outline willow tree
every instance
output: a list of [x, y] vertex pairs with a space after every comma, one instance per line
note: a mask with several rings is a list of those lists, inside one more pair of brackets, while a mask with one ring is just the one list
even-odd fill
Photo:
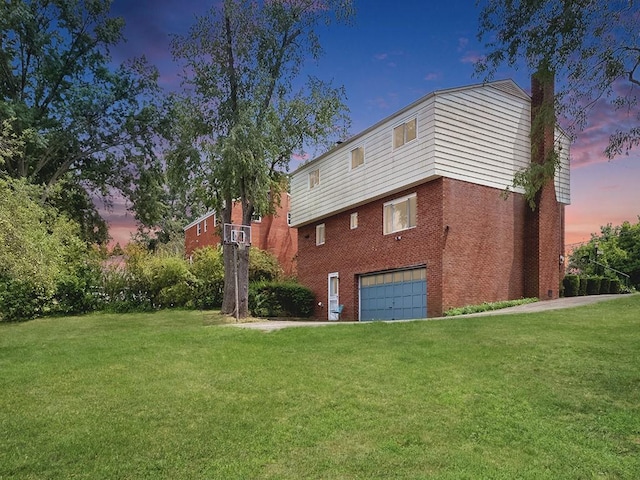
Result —
[[[573, 137], [584, 128], [594, 105], [602, 100], [609, 100], [614, 108], [627, 110], [636, 123], [640, 120], [637, 97], [640, 80], [638, 69], [640, 65], [640, 44], [638, 40], [640, 4], [633, 0], [615, 0], [604, 2], [597, 0], [486, 0], [480, 15], [479, 39], [485, 42], [487, 53], [476, 65], [476, 72], [490, 79], [503, 63], [516, 68], [523, 65], [532, 72], [543, 72], [542, 82], [547, 82], [556, 77], [555, 112], [545, 118], [553, 127], [557, 116], [565, 117], [564, 127]], [[640, 127], [632, 125], [628, 128], [620, 128], [610, 136], [609, 143], [604, 153], [610, 158], [628, 152], [640, 143]], [[524, 173], [515, 180], [526, 187], [536, 187], [530, 183], [537, 176]], [[552, 163], [539, 170], [547, 180], [556, 172]], [[552, 155], [548, 161], [555, 161]]]
[[[322, 52], [317, 31], [336, 22], [348, 22], [353, 15], [352, 0], [267, 0], [259, 2], [244, 0], [225, 0], [198, 19], [186, 35], [173, 37], [172, 50], [175, 59], [184, 65], [183, 90], [178, 103], [177, 116], [182, 119], [174, 133], [172, 151], [167, 153], [167, 159], [189, 175], [196, 199], [207, 208], [216, 210], [222, 223], [231, 223], [231, 210], [235, 201], [242, 205], [242, 224], [250, 224], [253, 213], [270, 214], [286, 186], [286, 175], [292, 155], [301, 154], [311, 145], [329, 144], [343, 136], [348, 123], [343, 88], [313, 77], [301, 78], [306, 62], [319, 59]], [[225, 267], [225, 286], [222, 312], [243, 317], [248, 314], [248, 248], [238, 251], [238, 306], [234, 278], [234, 246], [224, 245], [223, 252]]]

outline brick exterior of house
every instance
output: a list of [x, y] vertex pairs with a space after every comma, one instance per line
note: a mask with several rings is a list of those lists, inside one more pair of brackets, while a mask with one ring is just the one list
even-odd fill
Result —
[[[326, 318], [328, 301], [327, 277], [330, 272], [340, 272], [340, 303], [344, 305], [341, 320], [358, 320], [359, 304], [359, 282], [361, 275], [381, 271], [426, 266], [428, 296], [427, 317], [439, 316], [450, 307], [524, 297], [525, 227], [528, 207], [522, 195], [514, 194], [505, 199], [501, 190], [446, 178], [440, 178], [325, 219], [325, 244], [316, 246], [315, 241], [315, 224], [305, 226], [299, 229], [299, 276], [316, 294], [319, 303], [314, 314], [317, 318]], [[417, 194], [417, 227], [385, 236], [382, 230], [383, 204], [388, 201], [413, 193]], [[350, 229], [350, 214], [358, 212], [358, 228]]]
[[[484, 175], [475, 162], [477, 145], [484, 146], [477, 137], [467, 139], [464, 128], [478, 128], [470, 117], [450, 116], [447, 130], [456, 120], [459, 130], [451, 129], [464, 154], [464, 164], [471, 167], [469, 176], [457, 172], [419, 176], [406, 179], [406, 187], [396, 188], [383, 195], [360, 194], [332, 211], [315, 214], [324, 194], [306, 186], [307, 177], [313, 168], [320, 169], [320, 186], [329, 189], [351, 173], [333, 174], [347, 156], [341, 152], [363, 144], [372, 157], [370, 167], [372, 172], [386, 161], [389, 178], [401, 176], [411, 154], [376, 153], [389, 151], [384, 143], [400, 120], [384, 120], [348, 144], [302, 168], [295, 181], [293, 193], [300, 192], [298, 227], [298, 277], [301, 283], [311, 288], [316, 296], [315, 318], [325, 320], [332, 317], [330, 291], [336, 276], [339, 280], [340, 321], [358, 321], [363, 313], [363, 281], [384, 274], [426, 269], [426, 317], [437, 317], [453, 307], [529, 297], [544, 299], [558, 298], [563, 272], [565, 206], [568, 202], [568, 146], [564, 153], [565, 178], [551, 180], [539, 193], [536, 209], [532, 210], [522, 193], [513, 192], [505, 196], [505, 189], [474, 180]], [[416, 225], [388, 234], [384, 233], [384, 204], [416, 194]], [[414, 155], [429, 162], [434, 148], [429, 140], [434, 124], [438, 125], [438, 115], [447, 116], [436, 107], [433, 114], [419, 117], [425, 129], [424, 146]], [[529, 127], [506, 149], [521, 160], [528, 152]], [[546, 132], [543, 147], [532, 150], [531, 162], [540, 162], [544, 154], [554, 147], [554, 128]], [[535, 105], [553, 98], [553, 90], [542, 91], [534, 84], [531, 115], [537, 112]], [[505, 137], [499, 127], [488, 127], [496, 146], [504, 149]], [[324, 243], [316, 244], [317, 226], [324, 224]], [[454, 105], [449, 99], [458, 97], [458, 91], [443, 98], [442, 105]], [[479, 148], [477, 156], [483, 159], [492, 154]], [[357, 228], [351, 228], [351, 215], [357, 213]], [[472, 102], [459, 110], [478, 108]], [[436, 160], [446, 167], [444, 154]], [[430, 107], [428, 97], [424, 102], [426, 112]], [[340, 195], [337, 187], [330, 194]], [[523, 118], [514, 116], [522, 126]], [[390, 298], [384, 290], [384, 302]]]
[[[275, 256], [283, 269], [285, 275], [290, 276], [295, 275], [296, 271], [297, 247], [297, 230], [289, 226], [288, 219], [290, 196], [284, 193], [281, 197], [281, 203], [275, 214], [263, 217], [258, 221], [252, 221], [251, 228], [252, 246], [267, 251]], [[222, 225], [218, 224], [214, 226], [215, 214], [210, 212], [185, 227], [185, 253], [188, 258], [196, 249], [208, 246], [216, 246], [221, 244]], [[241, 224], [242, 213], [240, 205], [234, 205], [232, 212], [232, 223]]]

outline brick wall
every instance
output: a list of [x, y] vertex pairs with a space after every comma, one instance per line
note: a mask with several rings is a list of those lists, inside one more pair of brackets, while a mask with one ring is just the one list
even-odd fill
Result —
[[[298, 232], [298, 279], [314, 291], [317, 302], [322, 302], [322, 307], [316, 307], [314, 315], [320, 319], [327, 319], [328, 273], [338, 272], [340, 277], [340, 303], [344, 305], [341, 320], [357, 320], [359, 307], [358, 290], [359, 275], [384, 270], [427, 265], [428, 299], [428, 317], [440, 314], [441, 296], [442, 226], [442, 179], [431, 182], [409, 189], [300, 228]], [[417, 227], [388, 235], [383, 235], [383, 203], [409, 194], [417, 192]], [[315, 246], [315, 228], [318, 223], [325, 223], [325, 245]], [[350, 230], [350, 214], [358, 212], [358, 228]]]
[[[287, 214], [289, 210], [289, 195], [283, 194], [281, 200], [281, 204], [275, 215], [263, 216], [260, 222], [252, 222], [251, 229], [252, 245], [269, 252], [277, 258], [284, 271], [285, 275], [294, 275], [296, 271], [297, 247], [297, 230], [289, 226], [287, 222]], [[213, 216], [211, 216], [200, 222], [201, 233], [197, 236], [197, 225], [194, 225], [185, 231], [185, 252], [188, 258], [195, 249], [207, 246], [218, 246], [221, 242], [221, 233], [222, 226], [213, 227]], [[242, 212], [239, 204], [232, 209], [232, 222], [236, 224], [242, 224]], [[207, 225], [207, 232], [203, 231], [205, 221]]]
[[[338, 272], [340, 277], [339, 300], [344, 306], [342, 320], [357, 320], [359, 307], [358, 284], [360, 275], [380, 271], [423, 265], [427, 266], [427, 316], [438, 317], [449, 308], [491, 301], [522, 298], [524, 289], [524, 232], [526, 203], [521, 195], [513, 194], [504, 200], [501, 190], [451, 179], [441, 178], [381, 199], [300, 228], [298, 233], [299, 243], [298, 278], [313, 290], [322, 307], [316, 307], [315, 316], [319, 319], [327, 319], [327, 278], [329, 273]], [[417, 193], [417, 227], [388, 235], [383, 235], [383, 203], [413, 193]], [[325, 245], [315, 246], [315, 228], [318, 223], [325, 223]], [[358, 229], [350, 230], [350, 214], [358, 211]]]
[[512, 194], [505, 198], [501, 190], [449, 179], [444, 180], [444, 228], [443, 277], [445, 281], [443, 310], [456, 307], [523, 297], [524, 240], [525, 202], [521, 194]]
[[[219, 228], [213, 226], [214, 216], [212, 215], [200, 222], [200, 235], [197, 234], [197, 225], [194, 225], [186, 230], [185, 231], [185, 254], [188, 258], [196, 249], [211, 245], [217, 245], [220, 243]], [[205, 230], [205, 222], [206, 224], [206, 233]]]

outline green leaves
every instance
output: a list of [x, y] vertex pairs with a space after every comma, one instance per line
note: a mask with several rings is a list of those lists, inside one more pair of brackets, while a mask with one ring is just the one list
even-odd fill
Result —
[[[489, 0], [480, 13], [479, 39], [484, 40], [487, 54], [476, 66], [476, 72], [490, 79], [504, 62], [513, 67], [523, 64], [531, 71], [536, 71], [542, 64], [555, 73], [559, 88], [556, 92], [556, 112], [567, 119], [565, 128], [571, 136], [586, 126], [589, 112], [598, 101], [608, 98], [615, 109], [629, 108], [639, 118], [636, 104], [637, 88], [640, 84], [637, 70], [640, 63], [640, 49], [637, 45], [637, 33], [640, 26], [640, 10], [638, 2], [586, 0], [575, 1], [557, 0]], [[639, 145], [637, 127], [620, 128], [611, 138], [605, 153], [610, 158], [629, 151]]]
[[136, 59], [114, 68], [108, 53], [110, 48], [122, 40], [123, 19], [109, 17], [110, 0], [17, 0], [0, 4], [0, 120], [9, 121], [15, 139], [10, 154], [2, 147], [4, 161], [0, 171], [9, 177], [24, 178], [35, 184], [44, 184], [49, 188], [62, 181], [86, 192], [106, 195], [114, 191], [120, 191], [132, 200], [134, 209], [139, 207], [138, 200], [152, 195], [133, 195], [139, 188], [136, 184], [142, 172], [152, 169], [159, 161], [155, 154], [156, 135], [162, 126], [163, 111], [162, 96], [157, 86], [157, 70], [149, 65], [144, 58]]

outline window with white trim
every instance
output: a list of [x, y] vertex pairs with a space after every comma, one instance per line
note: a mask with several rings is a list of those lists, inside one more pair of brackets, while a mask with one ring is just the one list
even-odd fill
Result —
[[383, 207], [383, 229], [385, 235], [416, 227], [417, 213], [417, 197], [415, 193], [414, 194], [385, 203]]
[[351, 150], [351, 169], [355, 169], [356, 168], [363, 164], [364, 164], [364, 149], [363, 145]]
[[393, 149], [398, 148], [411, 141], [417, 139], [417, 119], [415, 118], [393, 128]]
[[318, 185], [319, 185], [320, 180], [319, 169], [317, 169], [310, 171], [308, 175], [309, 183], [309, 188], [311, 189]]
[[206, 234], [207, 231], [207, 221], [206, 217], [203, 221], [203, 229]]
[[201, 234], [201, 223], [199, 222], [197, 223], [196, 232], [197, 236], [200, 236]]
[[323, 245], [325, 242], [325, 225], [324, 223], [316, 226], [316, 245]]
[[356, 212], [350, 214], [350, 229], [356, 229], [358, 226], [358, 213]]
[[287, 212], [287, 225], [290, 226], [291, 226], [292, 216], [291, 217], [291, 212]]

